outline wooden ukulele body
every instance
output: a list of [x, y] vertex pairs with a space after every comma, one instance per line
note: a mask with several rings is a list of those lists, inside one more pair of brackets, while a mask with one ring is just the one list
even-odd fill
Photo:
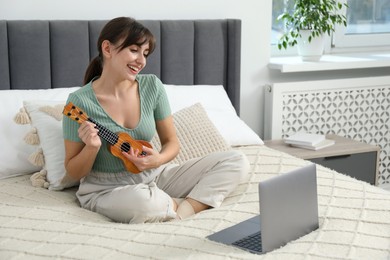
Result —
[[122, 154], [122, 151], [128, 152], [130, 149], [130, 145], [135, 150], [139, 150], [139, 155], [142, 155], [142, 146], [146, 146], [147, 147], [152, 148], [151, 144], [149, 142], [142, 140], [133, 140], [128, 134], [123, 132], [118, 132], [120, 133], [116, 133], [119, 137], [119, 139], [121, 143], [117, 145], [112, 145], [108, 143], [108, 148], [111, 153], [116, 157], [117, 157], [122, 160], [122, 161], [124, 165], [127, 170], [133, 173], [139, 173], [140, 171], [137, 167]]

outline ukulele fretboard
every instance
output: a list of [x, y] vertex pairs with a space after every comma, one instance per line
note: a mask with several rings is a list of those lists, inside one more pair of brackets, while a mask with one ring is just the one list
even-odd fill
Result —
[[111, 131], [97, 122], [93, 119], [92, 118], [88, 118], [88, 122], [89, 121], [95, 124], [97, 129], [99, 130], [98, 135], [112, 145], [114, 145], [118, 142], [119, 138], [119, 136], [115, 133]]

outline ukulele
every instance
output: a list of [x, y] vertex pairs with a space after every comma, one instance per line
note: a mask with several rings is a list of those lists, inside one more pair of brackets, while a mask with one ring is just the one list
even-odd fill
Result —
[[138, 155], [141, 156], [145, 156], [146, 152], [142, 151], [142, 145], [151, 148], [153, 147], [146, 141], [142, 140], [135, 140], [128, 134], [124, 132], [115, 133], [111, 131], [91, 118], [83, 111], [71, 102], [69, 102], [64, 108], [63, 113], [64, 115], [81, 124], [86, 121], [93, 122], [98, 130], [98, 135], [106, 141], [108, 142], [108, 148], [111, 153], [116, 157], [121, 159], [126, 169], [131, 172], [136, 174], [140, 172], [138, 168], [121, 153], [124, 152], [129, 152], [131, 147], [135, 150], [141, 151]]

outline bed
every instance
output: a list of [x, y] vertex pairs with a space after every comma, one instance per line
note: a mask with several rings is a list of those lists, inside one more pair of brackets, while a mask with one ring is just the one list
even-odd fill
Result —
[[[217, 150], [232, 149], [243, 150], [251, 164], [247, 180], [239, 184], [236, 190], [226, 198], [221, 207], [204, 211], [181, 221], [132, 225], [114, 222], [103, 216], [80, 208], [75, 196], [77, 184], [65, 179], [62, 166], [63, 152], [60, 127], [61, 109], [68, 94], [80, 86], [87, 63], [97, 54], [95, 43], [99, 32], [106, 21], [94, 20], [88, 21], [70, 20], [0, 21], [0, 102], [2, 106], [0, 136], [2, 147], [0, 154], [0, 259], [218, 259], [390, 259], [390, 192], [318, 165], [317, 180], [320, 228], [280, 248], [261, 256], [210, 241], [205, 236], [259, 214], [257, 184], [261, 181], [311, 163], [267, 147], [257, 135], [239, 118], [240, 94], [241, 21], [236, 19], [215, 20], [141, 20], [157, 37], [157, 50], [149, 57], [146, 73], [155, 73], [166, 86], [182, 148], [176, 162]], [[156, 137], [152, 142], [157, 150], [160, 142]]]

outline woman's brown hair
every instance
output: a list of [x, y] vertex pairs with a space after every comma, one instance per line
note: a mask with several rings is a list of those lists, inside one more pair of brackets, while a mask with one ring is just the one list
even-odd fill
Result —
[[123, 40], [119, 47], [119, 51], [131, 45], [137, 44], [136, 45], [140, 46], [148, 42], [149, 44], [149, 49], [148, 56], [152, 53], [155, 47], [155, 39], [152, 33], [145, 27], [134, 19], [127, 17], [119, 17], [111, 20], [104, 26], [100, 34], [97, 42], [98, 56], [93, 59], [90, 63], [86, 71], [84, 78], [84, 85], [91, 81], [95, 77], [101, 75], [103, 66], [102, 43], [105, 40], [107, 40], [113, 44], [115, 44], [122, 40]]

